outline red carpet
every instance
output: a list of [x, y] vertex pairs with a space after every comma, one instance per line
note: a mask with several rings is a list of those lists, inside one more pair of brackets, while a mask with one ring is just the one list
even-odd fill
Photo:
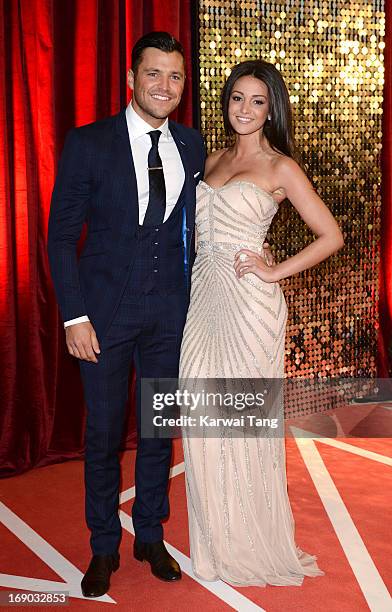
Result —
[[[123, 537], [121, 548], [121, 567], [112, 577], [110, 596], [120, 610], [137, 611], [218, 610], [315, 611], [342, 612], [368, 610], [392, 610], [387, 591], [392, 581], [392, 559], [389, 553], [390, 527], [388, 516], [391, 505], [391, 477], [390, 442], [385, 439], [349, 439], [337, 439], [336, 444], [345, 443], [350, 446], [340, 448], [321, 441], [307, 441], [307, 450], [293, 439], [287, 440], [287, 465], [290, 497], [296, 522], [296, 541], [302, 549], [315, 555], [326, 576], [312, 579], [306, 578], [302, 587], [231, 588], [221, 583], [200, 583], [186, 573], [185, 561], [183, 580], [174, 584], [163, 583], [151, 576], [148, 565], [136, 562], [131, 555], [133, 536], [126, 529], [132, 501], [122, 502]], [[88, 534], [84, 522], [83, 461], [74, 461], [34, 470], [23, 475], [0, 481], [0, 538], [0, 587], [7, 590], [41, 590], [39, 580], [64, 583], [62, 590], [71, 590], [65, 582], [74, 584], [67, 608], [73, 610], [109, 610], [112, 603], [78, 597], [77, 588], [90, 557]], [[184, 476], [181, 472], [172, 478], [170, 484], [171, 517], [165, 526], [165, 541], [185, 556], [189, 556]], [[122, 457], [122, 492], [133, 486], [134, 452], [129, 451]], [[173, 466], [182, 464], [181, 444], [176, 440]], [[377, 454], [361, 456], [352, 453], [360, 448]], [[351, 527], [358, 533], [359, 547], [349, 535]], [[61, 590], [61, 586], [48, 583], [45, 590]], [[356, 576], [353, 567], [366, 568], [361, 576]], [[325, 468], [316, 465], [320, 455]], [[341, 533], [348, 540], [341, 542], [337, 534]], [[310, 453], [305, 465], [304, 452]], [[50, 561], [51, 567], [40, 556]], [[330, 509], [331, 517], [327, 512], [325, 505]]]

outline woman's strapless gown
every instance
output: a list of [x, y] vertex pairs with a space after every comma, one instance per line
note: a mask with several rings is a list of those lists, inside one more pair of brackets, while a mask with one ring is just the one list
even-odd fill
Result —
[[[197, 231], [197, 254], [192, 275], [191, 299], [181, 347], [180, 379], [249, 378], [283, 378], [284, 347], [287, 310], [283, 294], [278, 283], [266, 283], [251, 273], [238, 280], [233, 269], [234, 255], [240, 248], [247, 248], [260, 253], [269, 227], [278, 207], [272, 195], [247, 181], [233, 181], [220, 188], [213, 188], [201, 181], [197, 188], [196, 227]], [[184, 428], [183, 440], [191, 556], [194, 573], [202, 579], [211, 581], [221, 579], [233, 585], [301, 585], [304, 576], [322, 575], [314, 557], [303, 552], [296, 546], [294, 538], [294, 522], [287, 492], [284, 439], [280, 438], [222, 436], [218, 437], [191, 437]]]

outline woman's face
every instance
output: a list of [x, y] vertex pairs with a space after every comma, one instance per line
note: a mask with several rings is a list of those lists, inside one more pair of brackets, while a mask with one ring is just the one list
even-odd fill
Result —
[[247, 135], [260, 130], [266, 121], [269, 113], [269, 95], [267, 85], [262, 81], [252, 76], [242, 76], [235, 82], [231, 92], [228, 110], [229, 120], [232, 127], [235, 132], [241, 135]]

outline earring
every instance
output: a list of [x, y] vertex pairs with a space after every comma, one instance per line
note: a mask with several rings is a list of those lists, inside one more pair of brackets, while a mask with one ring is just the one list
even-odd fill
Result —
[[271, 116], [272, 115], [268, 114], [268, 120], [271, 121]]

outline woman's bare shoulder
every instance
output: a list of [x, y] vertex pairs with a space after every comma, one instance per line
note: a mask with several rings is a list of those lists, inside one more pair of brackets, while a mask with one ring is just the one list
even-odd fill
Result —
[[212, 152], [208, 156], [206, 160], [205, 170], [206, 172], [211, 171], [211, 170], [218, 162], [225, 152], [227, 152], [227, 148], [223, 148]]
[[274, 167], [277, 171], [288, 172], [294, 172], [302, 170], [297, 162], [291, 157], [280, 153], [276, 153], [272, 161]]

